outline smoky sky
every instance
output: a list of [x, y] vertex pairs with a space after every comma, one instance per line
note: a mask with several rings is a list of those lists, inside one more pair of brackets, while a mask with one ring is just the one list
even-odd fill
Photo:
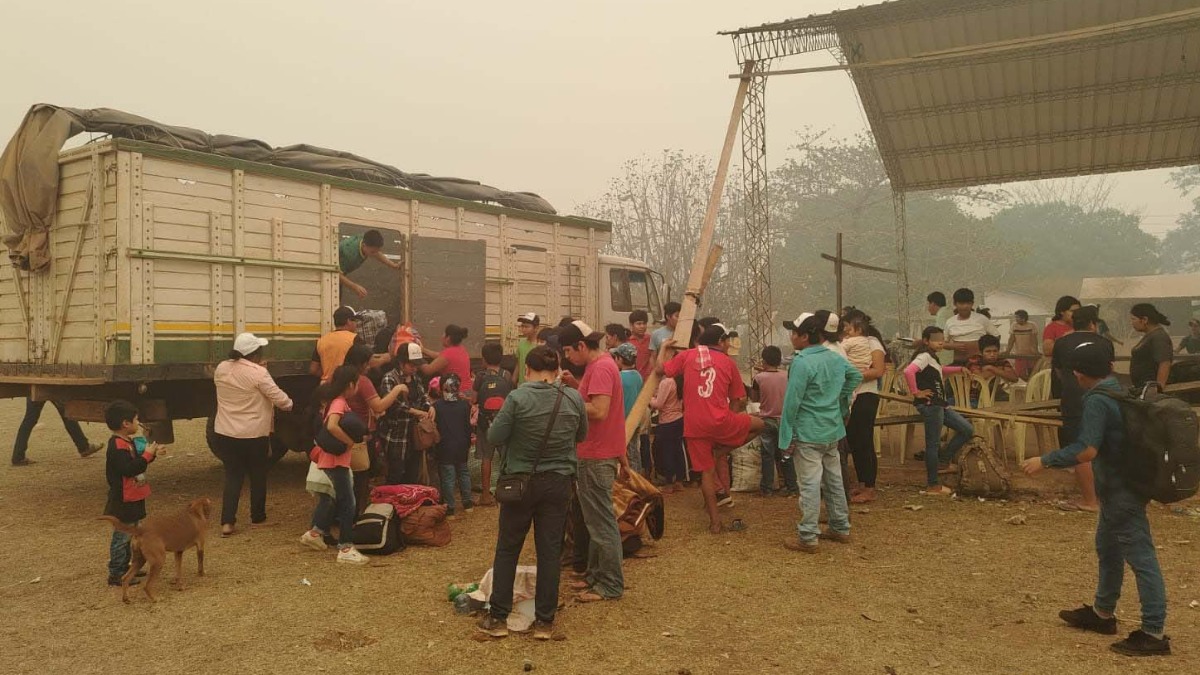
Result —
[[[737, 70], [732, 45], [716, 31], [858, 6], [862, 0], [761, 0], [751, 3], [709, 0], [517, 1], [408, 2], [401, 0], [201, 0], [54, 0], [50, 2], [4, 1], [0, 3], [0, 57], [6, 65], [0, 87], [0, 137], [8, 138], [31, 103], [45, 102], [78, 107], [111, 107], [212, 132], [256, 137], [275, 145], [307, 143], [358, 153], [411, 171], [476, 179], [506, 189], [538, 192], [566, 213], [601, 193], [625, 160], [671, 148], [716, 158], [736, 86], [726, 75]], [[777, 165], [799, 128], [830, 129], [839, 137], [862, 132], [867, 126], [847, 74], [834, 73], [773, 79], [768, 90], [768, 162]], [[1165, 183], [1167, 170], [1114, 176], [1113, 205], [1144, 214], [1144, 229], [1161, 235], [1190, 204]], [[790, 60], [792, 67], [833, 63], [826, 53]]]

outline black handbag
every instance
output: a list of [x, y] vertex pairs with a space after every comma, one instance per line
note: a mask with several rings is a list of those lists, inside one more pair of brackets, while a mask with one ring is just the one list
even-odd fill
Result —
[[536, 454], [533, 468], [530, 473], [507, 473], [507, 465], [508, 453], [505, 454], [500, 477], [497, 481], [495, 496], [497, 502], [503, 504], [513, 504], [520, 503], [525, 500], [529, 492], [528, 485], [532, 475], [536, 474], [541, 455], [547, 447], [549, 436], [553, 428], [564, 394], [563, 385], [557, 385], [558, 393], [544, 436]]

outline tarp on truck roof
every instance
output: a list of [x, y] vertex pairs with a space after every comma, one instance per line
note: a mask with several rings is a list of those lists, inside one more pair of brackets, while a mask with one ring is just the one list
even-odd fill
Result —
[[413, 190], [435, 195], [496, 204], [522, 210], [553, 214], [557, 212], [547, 201], [534, 193], [506, 191], [470, 180], [411, 173], [349, 153], [303, 144], [276, 148], [258, 140], [226, 135], [212, 135], [197, 129], [166, 125], [126, 112], [107, 108], [77, 109], [38, 103], [31, 107], [0, 159], [0, 213], [7, 230], [3, 237], [11, 259], [24, 269], [38, 270], [49, 262], [47, 230], [54, 221], [59, 185], [58, 155], [66, 140], [82, 132], [100, 133], [239, 159]]

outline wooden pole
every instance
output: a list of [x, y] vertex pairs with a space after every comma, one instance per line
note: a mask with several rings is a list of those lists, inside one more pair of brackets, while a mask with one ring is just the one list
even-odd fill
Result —
[[834, 266], [836, 289], [836, 299], [835, 310], [840, 316], [843, 306], [843, 272], [842, 268], [843, 262], [843, 235], [840, 231], [836, 236], [836, 248]]
[[[736, 94], [704, 219], [681, 305], [680, 317], [673, 338], [681, 345], [689, 344], [698, 308], [698, 301], [715, 268], [720, 253], [719, 246], [715, 251], [713, 242], [716, 222], [745, 101], [750, 85], [755, 62], [746, 60]], [[647, 414], [650, 401], [659, 384], [659, 377], [653, 373], [646, 379], [626, 421], [625, 429], [627, 444], [637, 434]]]

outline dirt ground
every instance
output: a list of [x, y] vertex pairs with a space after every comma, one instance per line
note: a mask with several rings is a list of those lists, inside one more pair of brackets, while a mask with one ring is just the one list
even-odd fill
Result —
[[[1058, 512], [1045, 502], [985, 503], [919, 496], [920, 465], [898, 468], [885, 452], [882, 500], [853, 514], [854, 544], [825, 546], [815, 557], [787, 552], [779, 543], [794, 532], [795, 501], [742, 494], [727, 515], [744, 519], [749, 530], [715, 537], [705, 533], [697, 490], [667, 497], [667, 534], [646, 559], [626, 561], [627, 595], [620, 601], [583, 606], [567, 603], [557, 622], [566, 640], [539, 644], [521, 635], [492, 643], [473, 640], [472, 619], [455, 615], [445, 593], [447, 583], [478, 579], [490, 566], [497, 511], [479, 508], [453, 525], [454, 543], [442, 549], [411, 548], [362, 568], [334, 564], [333, 556], [302, 549], [296, 540], [306, 527], [312, 502], [302, 488], [305, 463], [298, 455], [285, 459], [270, 475], [269, 525], [222, 540], [213, 524], [204, 578], [196, 578], [194, 556], [185, 557], [185, 591], [168, 588], [156, 606], [141, 597], [127, 607], [104, 583], [110, 527], [96, 520], [105, 497], [102, 456], [78, 460], [53, 409], [48, 407], [29, 449], [36, 465], [17, 469], [0, 464], [0, 529], [8, 544], [0, 550], [0, 673], [311, 673], [316, 672], [519, 673], [527, 658], [538, 673], [1088, 673], [1175, 673], [1200, 671], [1200, 609], [1187, 606], [1200, 598], [1200, 520], [1153, 507], [1151, 517], [1168, 588], [1174, 657], [1134, 661], [1108, 652], [1110, 638], [1070, 631], [1057, 620], [1057, 610], [1091, 600], [1095, 576], [1091, 516]], [[198, 495], [220, 500], [221, 467], [204, 446], [201, 423], [177, 424], [177, 444], [151, 470], [150, 512], [171, 512]], [[0, 428], [6, 444], [20, 419], [22, 401], [0, 401]], [[1131, 574], [1119, 612], [1123, 631], [1136, 629], [1137, 603]], [[1070, 483], [1059, 475], [1041, 482], [1052, 490]], [[101, 426], [84, 425], [93, 440], [107, 437]], [[1026, 513], [1027, 525], [1005, 524], [1006, 517]]]

